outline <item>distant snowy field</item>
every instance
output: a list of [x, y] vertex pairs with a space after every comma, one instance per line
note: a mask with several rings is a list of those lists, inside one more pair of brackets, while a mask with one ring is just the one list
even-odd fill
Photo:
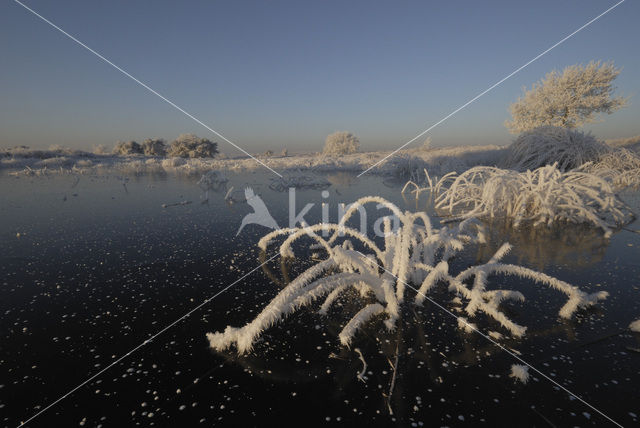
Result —
[[[371, 174], [407, 178], [426, 169], [433, 178], [452, 172], [461, 173], [475, 166], [501, 166], [508, 152], [508, 146], [493, 145], [432, 148], [417, 148], [401, 150], [396, 153], [389, 151], [376, 151], [334, 156], [319, 153], [293, 154], [289, 156], [253, 154], [256, 159], [278, 172], [294, 171], [331, 172], [341, 171], [359, 173], [382, 160], [380, 164], [366, 173]], [[201, 174], [210, 170], [236, 172], [252, 171], [265, 168], [254, 159], [246, 156], [228, 158], [223, 155], [216, 158], [174, 158], [133, 155], [96, 154], [77, 150], [55, 147], [45, 150], [17, 148], [0, 148], [0, 173], [4, 171], [14, 175], [42, 175], [60, 173], [70, 173], [83, 174], [112, 172], [126, 174], [138, 174], [163, 172], [181, 174]], [[636, 153], [640, 152], [640, 137], [605, 141], [613, 148], [625, 148]]]
[[[127, 174], [162, 172], [184, 174], [197, 174], [211, 170], [237, 172], [249, 171], [265, 168], [250, 157], [242, 157], [223, 159], [213, 158], [197, 158], [193, 159], [150, 157], [142, 155], [123, 156], [111, 155], [104, 155], [61, 149], [49, 150], [8, 149], [0, 152], [0, 169], [13, 174], [39, 175], [51, 173], [70, 173], [117, 172]], [[382, 175], [410, 176], [412, 172], [428, 169], [431, 175], [439, 176], [452, 171], [461, 172], [474, 166], [497, 164], [504, 156], [506, 147], [497, 145], [403, 150], [391, 156], [367, 173]], [[319, 153], [300, 154], [287, 156], [273, 156], [257, 155], [254, 157], [278, 172], [294, 170], [323, 172], [340, 171], [362, 172], [393, 152], [387, 151], [378, 151], [336, 156], [330, 156]]]

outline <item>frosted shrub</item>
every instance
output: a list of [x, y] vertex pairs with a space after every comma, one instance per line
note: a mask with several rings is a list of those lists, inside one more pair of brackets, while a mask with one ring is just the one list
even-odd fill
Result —
[[32, 149], [28, 146], [22, 145], [4, 149], [3, 157], [24, 158], [30, 158], [45, 159], [58, 156], [63, 153], [60, 153], [49, 150]]
[[181, 134], [177, 139], [172, 142], [168, 151], [168, 156], [172, 157], [195, 158], [212, 158], [218, 153], [217, 144], [205, 138], [200, 138], [193, 134]]
[[166, 152], [165, 141], [162, 139], [155, 138], [151, 139], [145, 139], [142, 144], [142, 149], [145, 155], [150, 156], [165, 156]]
[[569, 128], [575, 128], [587, 123], [595, 122], [597, 113], [611, 113], [626, 105], [627, 101], [624, 97], [613, 97], [614, 88], [612, 83], [621, 71], [615, 68], [612, 63], [591, 62], [587, 65], [573, 65], [566, 68], [561, 73], [555, 70], [548, 74], [514, 103], [509, 107], [514, 120], [504, 123], [511, 133], [521, 133], [542, 126], [557, 126]]
[[32, 156], [32, 151], [29, 146], [22, 145], [18, 145], [11, 148], [4, 149], [3, 157], [40, 157], [35, 155]]
[[621, 189], [625, 187], [636, 187], [640, 186], [640, 156], [632, 151], [622, 148], [618, 148], [606, 153], [601, 156], [594, 162], [586, 164], [579, 169], [606, 179], [617, 189]]
[[611, 150], [605, 143], [599, 141], [590, 134], [564, 128], [551, 126], [543, 126], [532, 130], [524, 132], [509, 146], [504, 163], [505, 167], [519, 171], [532, 170], [547, 165], [557, 163], [559, 169], [564, 171], [578, 167], [587, 162], [596, 160], [602, 155]]
[[610, 183], [595, 175], [577, 171], [561, 172], [555, 164], [539, 168], [533, 171], [520, 172], [492, 167], [474, 167], [459, 175], [453, 173], [445, 175], [434, 187], [436, 194], [436, 208], [454, 216], [450, 220], [462, 220], [475, 217], [489, 219], [498, 218], [507, 219], [516, 229], [522, 222], [530, 222], [535, 226], [561, 223], [590, 224], [602, 229], [607, 237], [611, 235], [612, 229], [623, 225], [633, 218], [631, 212], [616, 196]]
[[117, 155], [127, 155], [142, 154], [143, 150], [141, 145], [134, 141], [130, 141], [126, 142], [118, 141], [113, 149], [113, 153]]
[[349, 132], [340, 131], [342, 132], [336, 132], [327, 136], [323, 152], [324, 154], [333, 155], [351, 154], [359, 151], [360, 145], [358, 137]]
[[[386, 330], [394, 330], [401, 315], [404, 299], [411, 297], [414, 305], [422, 305], [428, 293], [440, 284], [446, 285], [451, 292], [468, 303], [464, 310], [469, 318], [481, 313], [494, 319], [515, 337], [523, 336], [527, 327], [516, 324], [500, 308], [501, 303], [508, 300], [524, 302], [524, 295], [519, 291], [489, 288], [489, 277], [496, 275], [510, 275], [531, 279], [567, 295], [568, 299], [559, 312], [560, 317], [569, 318], [580, 308], [587, 307], [606, 297], [606, 292], [588, 294], [567, 283], [527, 268], [499, 262], [512, 248], [505, 243], [486, 263], [469, 267], [457, 273], [451, 272], [449, 261], [463, 250], [466, 245], [484, 242], [483, 229], [471, 218], [454, 227], [434, 228], [429, 217], [423, 212], [403, 212], [395, 205], [382, 198], [372, 196], [359, 199], [351, 205], [338, 224], [321, 224], [276, 230], [263, 237], [258, 246], [265, 251], [274, 240], [281, 239], [280, 255], [292, 261], [295, 257], [294, 245], [301, 245], [303, 238], [315, 242], [310, 248], [319, 249], [326, 256], [302, 273], [278, 293], [251, 322], [240, 328], [228, 326], [223, 332], [207, 334], [210, 346], [217, 350], [224, 350], [235, 345], [239, 353], [249, 352], [263, 331], [299, 309], [320, 300], [319, 314], [326, 315], [333, 305], [350, 290], [356, 292], [354, 297], [362, 308], [346, 322], [338, 337], [342, 345], [350, 347], [357, 332], [367, 324], [382, 322]], [[387, 208], [399, 221], [399, 227], [393, 229], [391, 217], [383, 217], [384, 245], [379, 246], [359, 231], [347, 226], [348, 220], [368, 202]], [[461, 327], [472, 331], [476, 328], [461, 317], [457, 319]], [[414, 297], [407, 293], [407, 286], [418, 292]], [[332, 236], [323, 238], [320, 232], [329, 232]]]

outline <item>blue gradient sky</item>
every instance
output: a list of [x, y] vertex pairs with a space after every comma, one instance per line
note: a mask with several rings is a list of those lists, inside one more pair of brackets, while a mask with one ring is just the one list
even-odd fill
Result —
[[[303, 151], [320, 149], [327, 134], [337, 130], [349, 130], [359, 135], [364, 150], [397, 147], [615, 3], [611, 1], [366, 2], [236, 1], [63, 1], [25, 0], [26, 4], [249, 151], [278, 150]], [[170, 140], [186, 132], [219, 139], [10, 0], [0, 3], [0, 147], [21, 144], [42, 148], [54, 144], [87, 149], [97, 144], [113, 145], [114, 141], [159, 136]], [[640, 135], [640, 57], [638, 53], [640, 3], [629, 0], [431, 132], [435, 146], [490, 143], [507, 144], [511, 137], [503, 126], [509, 104], [527, 87], [553, 69], [594, 59], [611, 60], [624, 68], [617, 81], [618, 93], [632, 96], [631, 105], [589, 128], [602, 139]], [[222, 152], [235, 153], [225, 142], [220, 144]]]

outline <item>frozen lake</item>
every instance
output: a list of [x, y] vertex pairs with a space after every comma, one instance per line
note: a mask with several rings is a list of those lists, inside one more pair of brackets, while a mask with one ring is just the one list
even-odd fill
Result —
[[[179, 322], [29, 423], [33, 426], [182, 426], [228, 424], [237, 426], [274, 425], [282, 422], [434, 426], [481, 425], [606, 426], [609, 421], [534, 372], [529, 384], [516, 383], [509, 375], [514, 358], [480, 336], [458, 330], [456, 319], [427, 301], [422, 308], [407, 307], [397, 330], [388, 334], [379, 322], [368, 325], [354, 342], [367, 360], [366, 383], [356, 378], [363, 365], [357, 353], [340, 345], [337, 336], [346, 318], [329, 319], [303, 309], [267, 331], [252, 353], [238, 357], [233, 349], [223, 354], [210, 350], [205, 333], [248, 323], [288, 280], [310, 265], [310, 259], [284, 262], [276, 258]], [[7, 427], [17, 426], [229, 285], [237, 281], [265, 260], [256, 244], [269, 229], [250, 224], [236, 237], [242, 218], [252, 210], [242, 199], [242, 189], [249, 186], [261, 197], [280, 226], [288, 225], [289, 193], [271, 190], [269, 173], [230, 174], [227, 184], [209, 192], [207, 204], [197, 176], [151, 175], [120, 177], [115, 175], [27, 177], [0, 176], [0, 314], [0, 422]], [[565, 296], [526, 280], [496, 277], [491, 283], [524, 292], [527, 303], [505, 303], [504, 312], [528, 329], [525, 338], [500, 341], [538, 369], [626, 427], [639, 423], [640, 335], [626, 329], [630, 322], [640, 317], [640, 222], [636, 220], [606, 240], [598, 230], [577, 226], [565, 226], [553, 231], [526, 230], [511, 232], [492, 224], [489, 243], [470, 247], [451, 263], [459, 268], [488, 259], [506, 240], [515, 247], [505, 260], [536, 269], [591, 292], [606, 290], [610, 297], [567, 321], [557, 318]], [[380, 195], [404, 209], [431, 211], [427, 197], [418, 201], [400, 193], [403, 182], [340, 173], [327, 175], [329, 197], [322, 197], [320, 187], [296, 191], [297, 213], [308, 203], [315, 203], [304, 218], [312, 224], [322, 220], [321, 202], [328, 204], [330, 219], [336, 222], [339, 202], [349, 203], [364, 195]], [[443, 288], [430, 297], [453, 311], [452, 295]], [[481, 315], [473, 319], [481, 330], [499, 330], [496, 322]], [[640, 212], [638, 192], [621, 195], [636, 213]], [[393, 393], [388, 401], [395, 351], [399, 355]], [[223, 199], [231, 185], [239, 202], [229, 204]], [[353, 313], [347, 298], [340, 303], [340, 310]], [[376, 207], [368, 208], [373, 222]]]

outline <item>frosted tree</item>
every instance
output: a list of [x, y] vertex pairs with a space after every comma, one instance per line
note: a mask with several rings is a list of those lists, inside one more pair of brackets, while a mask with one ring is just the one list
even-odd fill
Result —
[[530, 130], [539, 126], [548, 125], [574, 128], [587, 123], [595, 122], [597, 113], [605, 113], [610, 114], [627, 104], [627, 98], [612, 96], [615, 88], [611, 85], [620, 72], [612, 63], [591, 62], [585, 66], [578, 64], [567, 67], [561, 72], [555, 70], [547, 74], [541, 81], [534, 84], [531, 90], [525, 91], [524, 95], [509, 107], [513, 120], [505, 122], [505, 126], [514, 134]]
[[341, 131], [328, 135], [325, 141], [325, 145], [323, 151], [324, 154], [335, 155], [355, 153], [359, 151], [360, 145], [358, 137], [349, 132]]
[[193, 134], [181, 134], [177, 139], [172, 142], [167, 154], [171, 157], [196, 158], [214, 157], [218, 153], [217, 144], [205, 138], [200, 138]]
[[166, 153], [165, 140], [157, 138], [152, 139], [145, 139], [142, 144], [142, 148], [145, 155], [150, 156], [164, 156]]

